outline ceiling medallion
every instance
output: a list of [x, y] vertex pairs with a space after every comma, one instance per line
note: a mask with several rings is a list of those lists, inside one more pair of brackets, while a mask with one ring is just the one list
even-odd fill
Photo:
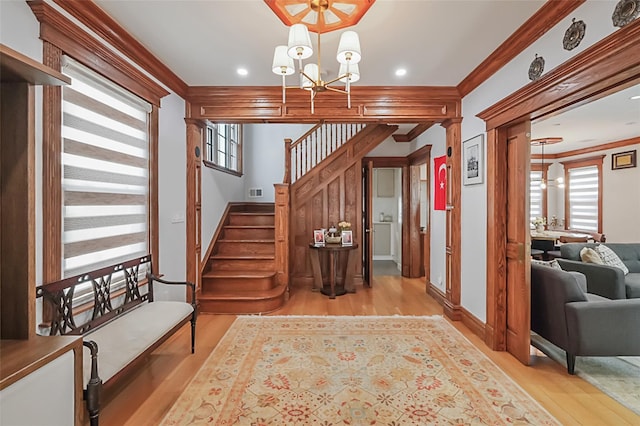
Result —
[[543, 57], [539, 56], [536, 54], [534, 59], [530, 65], [528, 75], [530, 80], [534, 81], [538, 79], [542, 74], [544, 70], [544, 66], [545, 62]]
[[573, 49], [579, 45], [585, 35], [586, 25], [582, 20], [576, 22], [574, 17], [572, 23], [565, 33], [563, 41], [563, 45], [564, 49], [569, 51]]
[[310, 32], [319, 33], [325, 33], [339, 29], [350, 27], [356, 25], [373, 4], [376, 0], [264, 0], [267, 5], [280, 19], [284, 24], [290, 27], [295, 24], [300, 23], [304, 24]]
[[640, 0], [620, 0], [617, 4], [613, 13], [612, 17], [613, 25], [617, 27], [622, 27], [626, 25], [635, 19], [640, 13]]

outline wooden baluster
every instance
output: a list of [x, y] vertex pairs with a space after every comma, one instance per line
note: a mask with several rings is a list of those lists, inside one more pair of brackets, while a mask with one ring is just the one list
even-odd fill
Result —
[[286, 139], [284, 140], [285, 144], [285, 172], [283, 180], [283, 183], [288, 184], [292, 183], [291, 182], [291, 146], [292, 140], [290, 139]]

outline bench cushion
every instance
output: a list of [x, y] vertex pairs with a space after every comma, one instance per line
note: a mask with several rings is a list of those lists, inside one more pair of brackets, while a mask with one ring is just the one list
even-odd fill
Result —
[[[139, 306], [109, 322], [103, 326], [83, 336], [83, 341], [94, 340], [98, 346], [98, 373], [104, 384], [112, 377], [151, 346], [177, 324], [192, 314], [193, 310], [192, 306], [186, 302], [164, 301], [156, 301], [148, 303], [144, 303]], [[87, 384], [90, 378], [91, 364], [90, 351], [85, 346], [83, 357], [83, 374], [84, 378], [83, 387]]]

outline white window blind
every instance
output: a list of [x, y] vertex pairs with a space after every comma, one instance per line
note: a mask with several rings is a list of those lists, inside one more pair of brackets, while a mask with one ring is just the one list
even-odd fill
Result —
[[543, 171], [530, 171], [530, 221], [537, 217], [544, 217], [543, 206], [543, 191], [540, 186], [542, 179], [543, 175]]
[[568, 181], [569, 201], [569, 228], [597, 232], [598, 230], [598, 221], [599, 213], [598, 208], [599, 192], [598, 194], [599, 185], [598, 166], [586, 166], [588, 167], [572, 168], [568, 169], [569, 183]]
[[63, 276], [68, 277], [147, 254], [149, 250], [149, 115], [152, 106], [136, 96], [66, 56], [63, 72], [71, 77], [72, 85], [63, 87], [62, 126], [63, 152], [62, 157], [63, 177], [62, 182], [63, 204]]

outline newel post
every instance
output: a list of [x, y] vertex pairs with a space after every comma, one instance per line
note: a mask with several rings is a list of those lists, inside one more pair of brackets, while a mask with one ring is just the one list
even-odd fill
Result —
[[287, 184], [291, 184], [291, 148], [292, 140], [288, 138], [284, 140], [285, 144], [285, 160], [284, 164], [285, 172], [283, 183]]
[[274, 184], [275, 190], [275, 254], [276, 276], [278, 285], [289, 286], [289, 235], [290, 195], [288, 182], [281, 184]]

